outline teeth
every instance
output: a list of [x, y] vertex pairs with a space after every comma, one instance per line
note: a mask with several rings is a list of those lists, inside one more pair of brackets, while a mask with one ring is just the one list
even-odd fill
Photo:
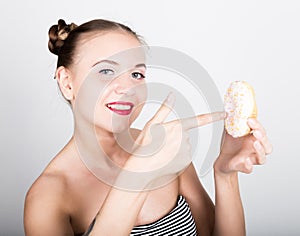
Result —
[[131, 106], [130, 105], [126, 105], [114, 104], [109, 105], [111, 104], [106, 105], [110, 108], [118, 110], [130, 110], [131, 108]]

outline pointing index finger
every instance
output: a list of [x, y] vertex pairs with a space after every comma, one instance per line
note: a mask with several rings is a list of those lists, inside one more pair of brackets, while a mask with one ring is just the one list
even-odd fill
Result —
[[203, 114], [192, 117], [182, 119], [181, 122], [184, 130], [188, 130], [194, 128], [206, 125], [217, 121], [225, 119], [226, 115], [226, 113], [224, 112], [213, 112], [211, 113]]

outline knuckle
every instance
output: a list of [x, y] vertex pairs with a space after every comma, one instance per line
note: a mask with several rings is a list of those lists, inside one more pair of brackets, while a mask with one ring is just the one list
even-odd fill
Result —
[[250, 168], [245, 168], [245, 170], [243, 171], [245, 174], [249, 174], [252, 173], [253, 169], [252, 167]]
[[173, 128], [176, 129], [182, 129], [182, 125], [181, 122], [175, 122]]
[[210, 122], [212, 119], [213, 118], [209, 115], [202, 115], [198, 117], [198, 121], [200, 124], [204, 124]]

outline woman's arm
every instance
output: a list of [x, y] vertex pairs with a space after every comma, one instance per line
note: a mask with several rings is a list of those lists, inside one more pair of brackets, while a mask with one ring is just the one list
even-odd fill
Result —
[[267, 136], [264, 128], [256, 119], [252, 118], [248, 120], [248, 125], [253, 130], [251, 134], [238, 138], [234, 138], [224, 131], [220, 155], [217, 159], [214, 165], [215, 189], [215, 218], [214, 235], [231, 236], [241, 236], [246, 235], [245, 223], [242, 202], [240, 197], [238, 179], [238, 172], [249, 174], [253, 169], [253, 165], [260, 165], [265, 163], [266, 159], [266, 154], [270, 154], [272, 151], [272, 147]]
[[216, 172], [214, 173], [215, 183], [215, 220], [214, 231], [213, 235], [232, 236], [241, 236], [246, 235], [245, 226], [244, 213], [238, 185], [238, 177], [237, 172], [229, 176], [221, 176]]
[[149, 192], [130, 192], [125, 190], [121, 190], [113, 188], [110, 192], [108, 197], [104, 203], [100, 211], [98, 212], [94, 226], [90, 234], [88, 235], [92, 236], [105, 235], [128, 236], [134, 226], [137, 216], [145, 201]]

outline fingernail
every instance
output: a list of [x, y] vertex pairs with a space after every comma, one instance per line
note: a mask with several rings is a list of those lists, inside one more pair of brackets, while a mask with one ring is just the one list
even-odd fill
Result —
[[256, 126], [257, 122], [256, 119], [252, 118], [248, 118], [248, 124], [251, 126]]
[[227, 114], [226, 112], [221, 112], [220, 117], [222, 118], [226, 118]]
[[247, 158], [246, 161], [246, 166], [249, 168], [251, 168], [252, 164], [251, 160], [249, 159], [251, 158]]
[[255, 146], [258, 150], [262, 150], [262, 146], [259, 141], [256, 141], [254, 144]]
[[257, 130], [253, 132], [253, 134], [256, 138], [261, 139], [263, 136], [261, 132]]
[[175, 96], [173, 92], [170, 92], [167, 97], [166, 102], [168, 105], [173, 105], [173, 104], [175, 100]]
[[251, 118], [248, 118], [248, 123], [251, 125], [255, 125], [256, 123], [255, 119]]

